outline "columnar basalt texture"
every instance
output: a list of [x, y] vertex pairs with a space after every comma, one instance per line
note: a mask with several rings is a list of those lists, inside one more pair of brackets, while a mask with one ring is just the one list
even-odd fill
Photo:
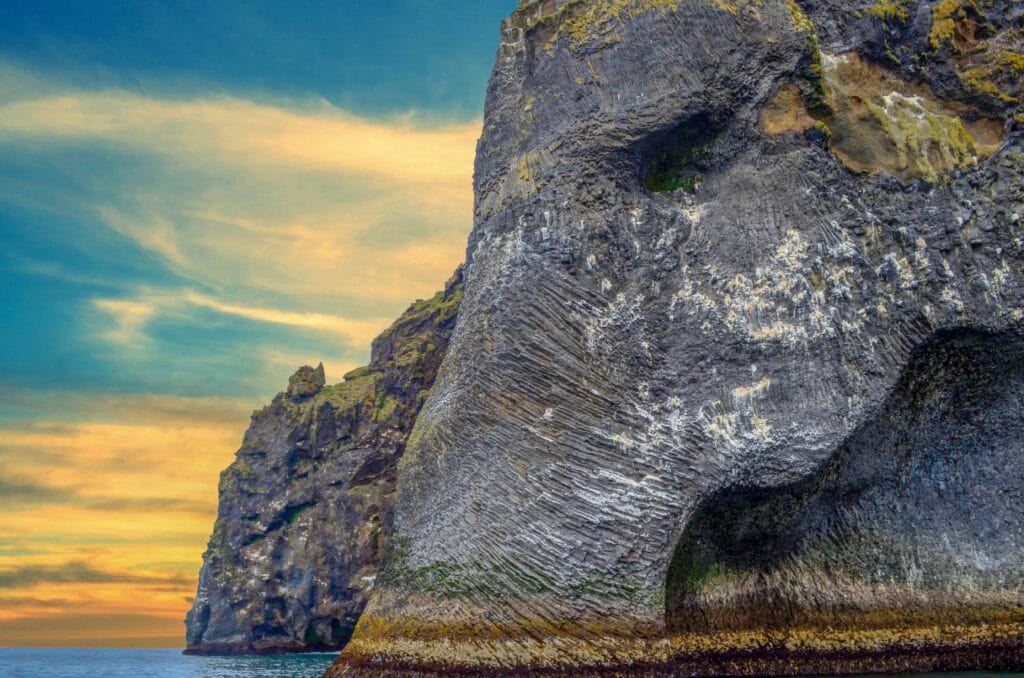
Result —
[[323, 368], [301, 367], [271, 404], [255, 413], [235, 460], [221, 475], [218, 516], [204, 559], [196, 599], [186, 621], [187, 653], [267, 653], [339, 649], [349, 638], [375, 580], [393, 520], [396, 465], [405, 448], [406, 439], [445, 352], [461, 296], [461, 271], [432, 299], [416, 303], [372, 344], [371, 363], [348, 374], [343, 383], [325, 387]]
[[418, 418], [399, 469], [395, 532], [377, 588], [331, 675], [484, 673], [658, 671], [739, 674], [1020, 667], [1024, 629], [1024, 524], [1022, 266], [1024, 140], [1019, 63], [1024, 7], [1015, 2], [788, 0], [546, 0], [525, 3], [504, 23], [475, 167], [475, 212], [460, 319], [434, 388]]

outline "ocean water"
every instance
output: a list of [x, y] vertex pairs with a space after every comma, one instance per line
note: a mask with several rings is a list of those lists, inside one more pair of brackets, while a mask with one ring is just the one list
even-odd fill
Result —
[[[177, 650], [85, 649], [16, 649], [0, 648], [0, 678], [315, 678], [319, 678], [337, 655], [330, 653], [320, 653], [278, 656], [214, 656], [210, 657], [184, 656]], [[904, 678], [996, 678], [1006, 676], [1024, 676], [1024, 674], [965, 672], [964, 673], [904, 674]]]
[[0, 648], [0, 678], [320, 678], [335, 657], [335, 653], [318, 653], [272, 656], [185, 656], [178, 650], [84, 649], [38, 649]]

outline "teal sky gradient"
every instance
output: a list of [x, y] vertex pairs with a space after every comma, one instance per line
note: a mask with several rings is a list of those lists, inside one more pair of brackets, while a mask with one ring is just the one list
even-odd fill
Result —
[[516, 0], [238, 1], [7, 0], [0, 4], [0, 402], [0, 599], [0, 645], [176, 646], [215, 513], [218, 472], [231, 461], [252, 410], [269, 401], [298, 366], [323, 361], [332, 382], [368, 359], [370, 341], [414, 300], [432, 296], [462, 259], [472, 217], [472, 162], [488, 75], [498, 46], [500, 20], [514, 9]]
[[[429, 124], [468, 122], [481, 116], [484, 87], [497, 45], [499, 19], [511, 11], [514, 1], [426, 2], [413, 0], [373, 2], [48, 2], [14, 0], [0, 8], [0, 103], [31, 99], [41, 94], [120, 91], [149, 99], [185, 101], [226, 97], [297, 110], [328, 109], [384, 121], [411, 114]], [[134, 144], [95, 138], [24, 137], [0, 131], [0, 301], [7, 310], [0, 319], [5, 348], [0, 354], [0, 382], [9, 386], [163, 392], [184, 395], [268, 396], [282, 380], [281, 364], [270, 375], [251, 350], [255, 344], [304, 355], [363, 360], [367, 346], [340, 343], [334, 335], [247, 320], [203, 309], [150, 322], [146, 333], [151, 342], [143, 358], [96, 341], [96, 324], [109, 321], [90, 304], [96, 299], [128, 297], [141, 286], [157, 289], [185, 285], [217, 293], [209, 279], [188, 279], [158, 254], [96, 219], [96, 211], [108, 208], [139, 219], [138, 194], [170, 204], [182, 195], [223, 190], [230, 201], [259, 201], [263, 195], [247, 195], [243, 177], [214, 176], [220, 187], [196, 188], [212, 180], [208, 173], [190, 173]], [[260, 305], [361, 316], [394, 316], [406, 302], [395, 299], [350, 299], [275, 288], [270, 269]], [[291, 173], [297, 199], [341, 204], [364, 191], [357, 178], [298, 170]], [[370, 251], [423, 234], [451, 235], [437, 222], [411, 223], [398, 213], [384, 216], [375, 232], [363, 234], [358, 242]], [[290, 219], [284, 190], [270, 199], [263, 213]], [[220, 282], [221, 291], [232, 293], [231, 280]], [[421, 296], [432, 290], [421, 288], [408, 291]]]

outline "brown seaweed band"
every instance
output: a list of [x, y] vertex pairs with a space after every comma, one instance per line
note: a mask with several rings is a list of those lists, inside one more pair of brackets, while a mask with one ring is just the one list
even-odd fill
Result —
[[554, 667], [520, 667], [505, 669], [484, 669], [456, 665], [428, 667], [400, 662], [346, 659], [334, 665], [325, 678], [339, 678], [351, 676], [370, 678], [402, 676], [410, 678], [440, 678], [444, 676], [507, 676], [516, 675], [598, 677], [606, 678], [681, 675], [714, 677], [737, 676], [779, 676], [809, 674], [844, 674], [955, 671], [1024, 671], [1024, 651], [1019, 641], [989, 642], [980, 646], [953, 645], [927, 648], [900, 647], [871, 652], [827, 652], [819, 653], [747, 652], [721, 653], [683, 657], [667, 662], [640, 662], [622, 666]]
[[[567, 638], [532, 641], [522, 638], [503, 642], [395, 639], [391, 642], [353, 641], [327, 676], [364, 675], [557, 675], [636, 675], [674, 673], [704, 676], [789, 675], [811, 673], [846, 674], [872, 672], [977, 670], [1018, 670], [1024, 668], [1024, 623], [1017, 622], [892, 629], [794, 629], [776, 632], [727, 632], [715, 634], [681, 634], [659, 639], [639, 640], [613, 637], [589, 643]], [[464, 659], [483, 654], [482, 662], [469, 666]], [[504, 656], [494, 647], [516, 648]], [[545, 662], [543, 656], [560, 658]]]

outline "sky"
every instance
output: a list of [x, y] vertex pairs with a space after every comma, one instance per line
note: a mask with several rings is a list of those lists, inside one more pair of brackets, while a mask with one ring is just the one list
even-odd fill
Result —
[[472, 164], [487, 78], [498, 46], [500, 19], [514, 10], [515, 0], [246, 1], [6, 0], [0, 4], [0, 528], [0, 646], [182, 647], [184, 615], [191, 602], [203, 551], [215, 517], [217, 475], [232, 459], [252, 412], [281, 390], [298, 365], [324, 362], [329, 382], [367, 361], [369, 342], [415, 299], [432, 296], [462, 259], [472, 219]]

